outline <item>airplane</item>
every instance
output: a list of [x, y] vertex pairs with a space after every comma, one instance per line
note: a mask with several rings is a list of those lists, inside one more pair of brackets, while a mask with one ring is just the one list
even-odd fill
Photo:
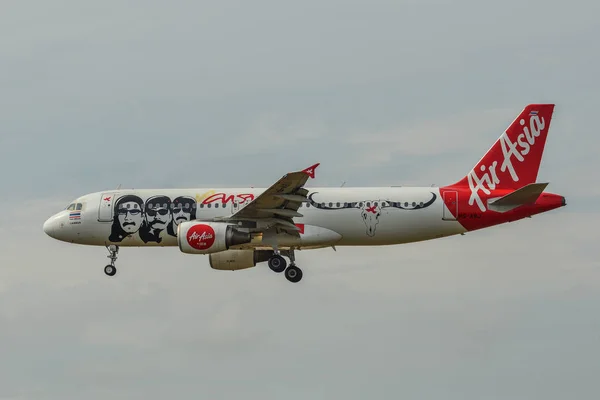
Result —
[[462, 234], [518, 220], [565, 206], [565, 197], [544, 191], [548, 184], [536, 182], [555, 104], [528, 104], [485, 154], [463, 178], [452, 184], [440, 187], [306, 187], [308, 180], [314, 178], [318, 163], [307, 168], [286, 174], [268, 188], [219, 188], [107, 190], [84, 195], [72, 201], [65, 209], [50, 217], [43, 225], [43, 231], [52, 238], [69, 243], [107, 247], [110, 263], [103, 268], [106, 276], [116, 275], [115, 263], [120, 247], [165, 246], [178, 247], [181, 253], [208, 255], [210, 267], [216, 270], [243, 270], [264, 262], [276, 273], [282, 273], [292, 284], [301, 281], [304, 272], [296, 265], [295, 251], [341, 246], [373, 246], [394, 245], [429, 240]]

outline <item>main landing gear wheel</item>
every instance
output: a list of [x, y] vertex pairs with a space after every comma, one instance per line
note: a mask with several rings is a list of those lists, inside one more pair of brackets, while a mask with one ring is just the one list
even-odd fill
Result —
[[113, 265], [106, 265], [104, 269], [105, 274], [109, 276], [114, 276], [116, 273], [116, 267]]
[[285, 271], [287, 264], [286, 260], [280, 255], [276, 254], [269, 259], [268, 262], [270, 269], [277, 273], [281, 273], [281, 272]]
[[290, 265], [285, 271], [285, 276], [290, 282], [295, 283], [299, 282], [302, 278], [303, 274], [301, 269], [294, 265]]

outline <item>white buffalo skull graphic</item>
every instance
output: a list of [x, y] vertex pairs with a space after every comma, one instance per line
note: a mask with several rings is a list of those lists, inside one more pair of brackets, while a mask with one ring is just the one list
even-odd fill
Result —
[[381, 214], [382, 208], [382, 204], [378, 201], [366, 201], [360, 208], [361, 212], [361, 216], [366, 226], [366, 232], [368, 236], [374, 236], [376, 229], [376, 227], [379, 222], [379, 218]]
[[309, 203], [313, 206], [320, 209], [327, 210], [356, 209], [360, 210], [362, 219], [365, 224], [366, 230], [366, 234], [371, 237], [375, 235], [376, 229], [383, 209], [388, 208], [392, 208], [406, 210], [418, 210], [428, 207], [435, 202], [437, 197], [435, 193], [431, 192], [432, 198], [426, 202], [417, 203], [413, 202], [409, 203], [393, 202], [386, 200], [375, 200], [345, 203], [319, 203], [313, 200], [313, 196], [318, 193], [314, 191], [308, 198]]

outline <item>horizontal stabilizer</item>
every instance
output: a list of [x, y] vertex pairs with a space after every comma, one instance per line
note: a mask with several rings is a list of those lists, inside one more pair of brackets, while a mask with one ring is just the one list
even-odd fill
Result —
[[500, 198], [492, 199], [488, 200], [488, 209], [494, 211], [501, 212], [506, 212], [523, 205], [535, 203], [548, 184], [549, 183], [531, 183]]

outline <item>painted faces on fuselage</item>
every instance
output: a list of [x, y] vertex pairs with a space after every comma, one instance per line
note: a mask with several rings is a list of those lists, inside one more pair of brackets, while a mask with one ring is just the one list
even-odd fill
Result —
[[142, 228], [143, 222], [143, 201], [140, 197], [133, 195], [126, 195], [120, 198], [119, 198], [114, 207], [114, 216], [111, 228], [111, 233], [108, 239], [113, 242], [120, 242], [125, 238], [134, 234]]
[[130, 201], [121, 203], [118, 207], [117, 214], [120, 226], [123, 231], [129, 234], [137, 232], [140, 228], [142, 221], [142, 212], [141, 205], [133, 201]]
[[189, 221], [193, 218], [195, 218], [195, 207], [196, 201], [192, 198], [183, 197], [179, 197], [175, 199], [174, 198], [172, 211], [173, 215], [173, 221], [175, 225], [180, 225], [178, 224], [182, 222]]
[[157, 196], [147, 200], [145, 209], [146, 219], [149, 229], [162, 231], [166, 228], [172, 217], [170, 212], [171, 202], [169, 198], [165, 196]]

